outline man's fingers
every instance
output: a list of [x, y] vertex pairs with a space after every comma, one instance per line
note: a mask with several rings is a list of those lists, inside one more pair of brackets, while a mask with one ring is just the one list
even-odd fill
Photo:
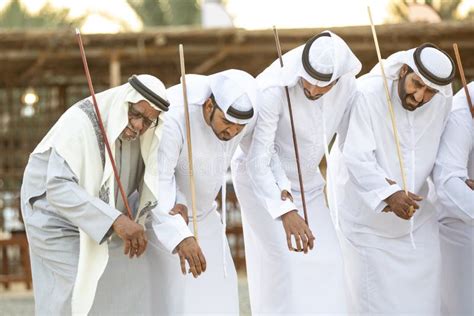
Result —
[[131, 246], [131, 241], [127, 239], [127, 240], [124, 241], [124, 255], [127, 255], [129, 253]]
[[146, 248], [146, 240], [142, 237], [143, 238], [139, 238], [138, 241], [139, 245], [137, 253], [137, 257], [140, 257], [144, 252]]
[[409, 220], [410, 218], [410, 217], [406, 210], [402, 209], [401, 210], [400, 209], [398, 213], [397, 211], [397, 215], [402, 218], [406, 220]]
[[201, 262], [199, 257], [198, 254], [194, 254], [193, 257], [193, 261], [195, 265], [198, 276], [199, 275], [203, 272], [202, 271]]
[[139, 241], [138, 239], [140, 238], [135, 238], [137, 239], [133, 239], [131, 242], [132, 248], [137, 249], [139, 246]]
[[470, 179], [467, 179], [465, 182], [471, 190], [474, 190], [474, 180]]
[[197, 278], [198, 274], [197, 273], [196, 267], [192, 256], [187, 256], [186, 258], [188, 262], [190, 268], [190, 272], [192, 273], [195, 278]]
[[197, 274], [195, 266], [194, 266], [190, 268], [188, 272], [192, 274], [194, 278], [197, 278], [198, 276], [198, 274]]
[[295, 239], [296, 248], [298, 252], [301, 252], [302, 251], [302, 247], [300, 237], [298, 233], [297, 233], [293, 234], [293, 235]]
[[415, 194], [411, 192], [408, 192], [408, 196], [412, 199], [416, 201], [422, 201], [423, 199], [423, 197]]
[[474, 180], [469, 179], [468, 178], [465, 182], [468, 187], [472, 190], [474, 190]]
[[315, 238], [312, 233], [311, 230], [307, 229], [305, 232], [308, 237], [308, 245], [310, 250], [312, 250], [314, 246], [314, 242]]
[[287, 246], [288, 244], [289, 251], [293, 251], [295, 249], [292, 247], [292, 243], [291, 234], [288, 232], [286, 232]]
[[304, 231], [300, 233], [300, 237], [302, 241], [303, 245], [303, 252], [306, 254], [308, 251], [308, 240]]
[[180, 261], [181, 271], [183, 275], [186, 275], [186, 269], [185, 258], [184, 256], [180, 254], [179, 257]]
[[188, 262], [190, 269], [194, 269], [194, 271], [196, 271], [195, 268], [195, 263], [192, 255], [186, 255], [186, 258]]
[[408, 216], [405, 211], [405, 209], [408, 209], [408, 205], [402, 205], [404, 206], [399, 206], [393, 209], [392, 209], [395, 214], [399, 217], [405, 219], [407, 219], [407, 215]]
[[419, 209], [419, 205], [413, 200], [410, 200], [408, 207], [412, 207], [414, 209]]
[[141, 255], [145, 252], [147, 248], [148, 241], [147, 234], [146, 236], [145, 232], [140, 240], [141, 240], [140, 248], [141, 250], [140, 255]]
[[202, 270], [204, 272], [206, 271], [207, 265], [205, 258], [201, 250], [200, 249], [198, 254], [200, 262], [201, 262]]
[[284, 191], [281, 191], [281, 200], [286, 201], [288, 199], [292, 202], [293, 202], [293, 198], [291, 194], [286, 190], [282, 190]]

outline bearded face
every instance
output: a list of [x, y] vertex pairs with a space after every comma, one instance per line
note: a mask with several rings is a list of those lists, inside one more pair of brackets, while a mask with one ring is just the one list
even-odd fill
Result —
[[408, 65], [403, 65], [400, 71], [400, 74], [398, 86], [398, 92], [402, 105], [406, 110], [410, 111], [414, 111], [422, 106], [426, 103], [430, 101], [438, 91], [427, 86], [423, 81]]

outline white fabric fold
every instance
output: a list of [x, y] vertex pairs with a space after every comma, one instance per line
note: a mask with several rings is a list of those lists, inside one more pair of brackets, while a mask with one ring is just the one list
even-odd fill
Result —
[[258, 76], [260, 86], [263, 89], [274, 86], [294, 86], [301, 77], [310, 83], [321, 87], [325, 86], [344, 75], [354, 76], [360, 72], [362, 66], [360, 62], [347, 45], [338, 35], [329, 31], [323, 31], [330, 33], [331, 37], [323, 37], [316, 40], [311, 47], [309, 55], [310, 63], [315, 69], [324, 73], [331, 71], [333, 75], [330, 82], [319, 81], [310, 76], [305, 70], [302, 64], [302, 55], [305, 45], [302, 45], [282, 55], [284, 67], [282, 68], [278, 59], [276, 60]]
[[[409, 66], [423, 81], [426, 85], [440, 92], [445, 97], [453, 97], [451, 84], [442, 86], [432, 82], [423, 76], [416, 65], [414, 59], [414, 54], [416, 47], [411, 49], [397, 52], [391, 55], [386, 59], [382, 60], [385, 74], [388, 80], [398, 80], [400, 69], [405, 64]], [[422, 52], [429, 49], [430, 53], [426, 55], [422, 54], [422, 59], [425, 55], [425, 61], [428, 65], [427, 66], [434, 70], [435, 69], [445, 69], [439, 73], [444, 75], [447, 71], [448, 66], [446, 65], [449, 61], [443, 52], [438, 51], [434, 52], [432, 48], [425, 48]], [[381, 75], [380, 65], [376, 64], [370, 72], [370, 75]]]
[[[213, 95], [219, 108], [224, 112], [226, 119], [234, 123], [241, 124], [248, 124], [252, 119], [238, 119], [226, 113], [231, 106], [236, 109], [242, 111], [250, 111], [255, 105], [259, 103], [258, 94], [254, 88], [254, 78], [246, 72], [235, 69], [230, 69], [209, 76], [190, 74], [186, 75], [187, 94], [188, 104], [204, 104], [209, 97]], [[182, 88], [181, 84], [168, 88], [168, 95], [173, 99], [175, 103], [184, 104]]]

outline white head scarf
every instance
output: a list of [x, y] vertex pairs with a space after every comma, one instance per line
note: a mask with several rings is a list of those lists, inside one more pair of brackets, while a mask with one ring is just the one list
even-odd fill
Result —
[[[252, 118], [241, 119], [229, 114], [229, 110], [231, 107], [236, 110], [246, 112], [255, 109], [258, 103], [257, 83], [253, 77], [244, 71], [231, 69], [209, 76], [210, 87], [219, 108], [224, 112], [226, 119], [234, 123], [243, 124], [247, 124]], [[255, 110], [252, 117], [256, 116]]]
[[[434, 82], [422, 74], [415, 61], [415, 55], [416, 48], [412, 49], [398, 52], [391, 55], [386, 59], [382, 61], [387, 79], [394, 80], [398, 79], [401, 67], [405, 64], [409, 66], [422, 79], [425, 84], [434, 89], [439, 91], [443, 96], [448, 97], [453, 95], [451, 84], [441, 85]], [[434, 47], [426, 47], [421, 50], [420, 59], [424, 67], [434, 75], [441, 78], [449, 78], [454, 71], [454, 64], [447, 54], [440, 50]], [[381, 75], [380, 65], [376, 64], [370, 72], [371, 75]]]
[[[227, 120], [239, 124], [246, 124], [253, 118], [256, 117], [256, 109], [258, 102], [258, 95], [257, 84], [254, 78], [243, 70], [231, 69], [207, 76], [190, 74], [186, 76], [186, 80], [188, 100], [189, 104], [195, 104], [202, 105], [213, 95], [218, 106], [223, 112]], [[183, 104], [182, 88], [181, 84], [169, 88], [167, 92], [172, 104]], [[254, 110], [252, 118], [244, 119], [235, 117], [229, 114], [229, 109], [232, 108], [244, 112]]]
[[[107, 136], [111, 146], [124, 130], [128, 123], [128, 106], [129, 102], [136, 103], [143, 100], [150, 102], [133, 88], [128, 82], [122, 85], [96, 94], [96, 99]], [[71, 137], [75, 137], [75, 135], [68, 136], [69, 133], [74, 133], [71, 123], [77, 122], [76, 111], [76, 106], [73, 106], [63, 115], [43, 139], [35, 149], [33, 153], [45, 151], [52, 147], [66, 160], [74, 172], [79, 176], [79, 171], [74, 167], [82, 165], [82, 161], [75, 161], [82, 156], [78, 155], [70, 145], [69, 141]], [[138, 78], [149, 88], [166, 100], [166, 90], [164, 84], [157, 78], [150, 75], [139, 75]], [[160, 129], [148, 129], [140, 138], [144, 140], [150, 139], [155, 132]], [[94, 138], [88, 146], [97, 146]], [[87, 98], [92, 104], [92, 97]], [[162, 125], [160, 116], [160, 121], [158, 125]], [[153, 103], [152, 107], [157, 107]]]
[[317, 71], [324, 74], [333, 74], [330, 81], [324, 81], [318, 80], [309, 75], [303, 67], [302, 58], [305, 45], [302, 45], [282, 55], [284, 67], [282, 68], [278, 59], [276, 60], [266, 69], [259, 75], [258, 79], [262, 89], [273, 86], [294, 86], [300, 78], [303, 78], [311, 84], [321, 87], [326, 86], [335, 80], [346, 74], [354, 76], [360, 72], [362, 66], [360, 62], [345, 42], [337, 35], [329, 31], [325, 31], [320, 34], [329, 32], [330, 36], [321, 36], [313, 42], [309, 50], [309, 61], [312, 67]]

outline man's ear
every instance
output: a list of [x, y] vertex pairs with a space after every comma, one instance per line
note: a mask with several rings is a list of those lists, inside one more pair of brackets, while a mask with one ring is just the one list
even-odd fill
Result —
[[211, 98], [208, 98], [205, 103], [204, 105], [205, 111], [209, 113], [211, 112], [213, 108], [213, 104]]
[[400, 78], [406, 75], [408, 71], [408, 65], [405, 64], [401, 67], [399, 75]]

